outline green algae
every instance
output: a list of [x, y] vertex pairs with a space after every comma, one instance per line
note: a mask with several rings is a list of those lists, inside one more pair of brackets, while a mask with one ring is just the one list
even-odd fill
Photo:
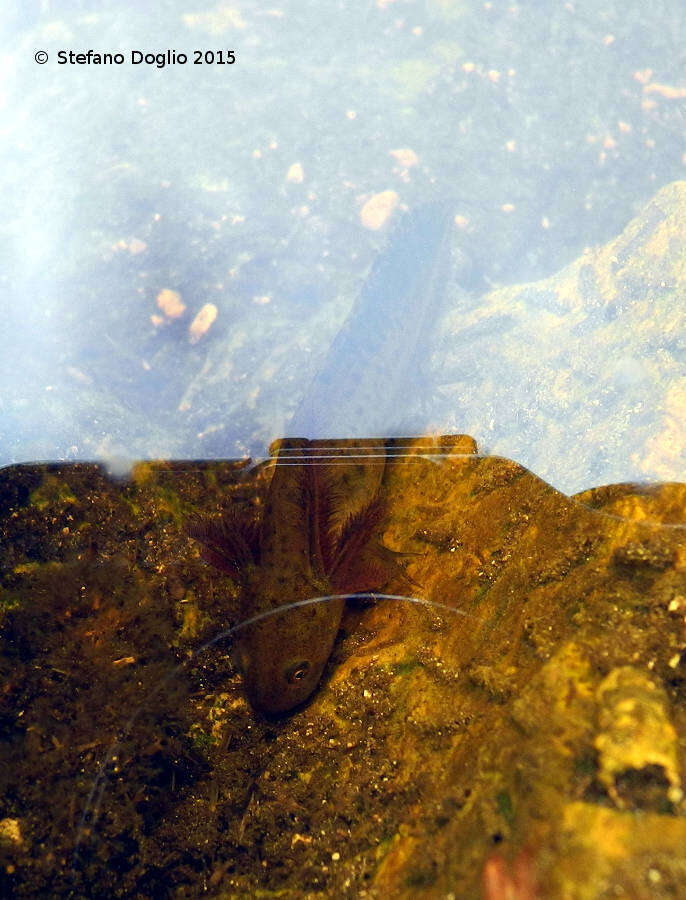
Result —
[[36, 506], [36, 508], [42, 512], [47, 508], [52, 506], [63, 507], [77, 502], [74, 494], [68, 483], [56, 475], [50, 473], [46, 473], [40, 486], [33, 491], [30, 495], [29, 502]]

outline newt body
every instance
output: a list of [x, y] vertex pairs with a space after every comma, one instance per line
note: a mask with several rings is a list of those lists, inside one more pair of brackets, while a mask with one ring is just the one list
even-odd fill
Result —
[[[208, 526], [195, 529], [195, 536], [209, 548], [210, 558], [240, 581], [243, 619], [310, 597], [378, 590], [387, 582], [393, 566], [390, 552], [370, 539], [381, 514], [380, 492], [385, 454], [361, 461], [354, 447], [379, 447], [379, 440], [336, 441], [337, 460], [317, 458], [332, 441], [295, 438], [277, 442], [275, 467], [259, 529], [236, 520], [222, 526], [220, 534]], [[386, 248], [376, 260], [344, 326], [333, 343], [320, 372], [296, 413], [290, 427], [300, 433], [329, 438], [373, 433], [400, 434], [408, 391], [417, 394], [406, 381], [415, 377], [417, 344], [442, 298], [451, 263], [450, 239], [452, 212], [447, 202], [423, 206], [402, 218]], [[286, 712], [306, 700], [316, 688], [335, 642], [345, 601], [333, 600], [305, 606], [264, 618], [239, 633], [237, 656], [251, 704], [268, 715]]]
[[[330, 594], [353, 593], [378, 589], [387, 579], [378, 549], [371, 546], [371, 536], [381, 511], [379, 492], [384, 469], [383, 457], [366, 464], [337, 460], [336, 466], [318, 459], [318, 443], [290, 440], [280, 446], [259, 532], [259, 563], [246, 573], [241, 598], [245, 617], [296, 601]], [[314, 692], [329, 658], [339, 628], [345, 600], [337, 599], [292, 609], [264, 619], [242, 632], [238, 641], [238, 662], [243, 674], [246, 691], [254, 707], [271, 714], [286, 712], [303, 702]], [[299, 448], [298, 459], [293, 459], [292, 450]]]
[[[240, 582], [242, 620], [309, 598], [334, 594], [351, 594], [378, 589], [388, 580], [392, 555], [371, 539], [381, 513], [380, 489], [385, 463], [384, 452], [360, 458], [360, 444], [378, 447], [379, 441], [356, 442], [353, 448], [340, 441], [333, 450], [335, 460], [329, 458], [330, 443], [288, 439], [275, 444], [276, 460], [261, 521], [257, 529], [246, 520], [233, 518], [191, 526], [190, 533], [203, 544], [205, 557]], [[264, 618], [242, 630], [237, 638], [236, 661], [243, 675], [245, 689], [253, 707], [272, 716], [290, 710], [306, 700], [316, 688], [332, 650], [344, 607], [343, 598], [289, 609]]]
[[467, 258], [452, 246], [454, 207], [448, 200], [423, 205], [405, 214], [396, 224], [385, 248], [376, 258], [346, 319], [331, 345], [320, 369], [296, 410], [290, 425], [291, 434], [320, 439], [366, 437], [371, 435], [402, 436], [407, 434], [408, 398], [421, 398], [427, 388], [421, 384], [419, 364], [424, 340], [442, 305], [447, 283], [458, 273], [463, 274], [468, 266]]
[[475, 454], [478, 450], [472, 438], [463, 435], [425, 438], [323, 442], [292, 438], [277, 442], [271, 449], [276, 456], [263, 516], [257, 529], [248, 521], [234, 518], [196, 525], [190, 532], [203, 544], [205, 557], [241, 583], [241, 621], [275, 611], [239, 632], [235, 658], [242, 672], [245, 690], [253, 707], [271, 716], [285, 713], [307, 700], [317, 687], [331, 653], [340, 624], [345, 602], [342, 598], [292, 608], [291, 603], [332, 594], [353, 594], [380, 590], [392, 577], [410, 581], [398, 563], [396, 554], [384, 547], [377, 532], [383, 516], [383, 480], [388, 464], [399, 457], [402, 465], [411, 464], [411, 457]]

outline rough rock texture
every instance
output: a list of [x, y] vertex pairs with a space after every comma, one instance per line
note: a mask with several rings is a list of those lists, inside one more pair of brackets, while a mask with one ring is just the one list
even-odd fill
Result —
[[[197, 545], [183, 534], [188, 516], [236, 507], [260, 509], [270, 473], [263, 467], [246, 479], [241, 465], [140, 465], [131, 484], [108, 482], [93, 466], [29, 467], [2, 472], [2, 583], [3, 690], [2, 803], [3, 891], [21, 896], [74, 889], [75, 895], [210, 896], [472, 897], [541, 896], [554, 898], [679, 897], [686, 877], [686, 804], [683, 798], [686, 582], [686, 486], [609, 486], [568, 499], [512, 461], [456, 455], [439, 462], [417, 455], [388, 462], [383, 487], [386, 509], [379, 536], [402, 560], [417, 596], [445, 606], [431, 607], [390, 600], [350, 608], [322, 685], [308, 706], [281, 720], [261, 720], [249, 709], [223, 639], [192, 656], [190, 652], [235, 623], [235, 585], [201, 562]], [[388, 587], [406, 593], [407, 583]]]
[[[683, 364], [686, 328], [686, 181], [676, 181], [662, 188], [609, 244], [587, 249], [573, 262], [545, 280], [502, 287], [487, 293], [464, 290], [465, 253], [456, 252], [440, 303], [433, 299], [429, 318], [436, 324], [418, 336], [410, 323], [406, 339], [400, 334], [394, 352], [415, 357], [411, 382], [403, 388], [399, 411], [380, 420], [367, 392], [359, 398], [363, 411], [345, 426], [356, 436], [374, 434], [402, 420], [404, 432], [448, 431], [472, 433], [483, 451], [514, 458], [564, 492], [572, 493], [597, 484], [628, 480], [682, 480], [686, 471], [686, 381]], [[283, 340], [273, 338], [248, 379], [255, 397], [265, 397], [290, 379], [289, 405], [312, 389], [307, 380], [289, 370], [301, 353], [298, 343], [307, 327], [303, 322]], [[204, 366], [188, 387], [188, 395], [230, 397], [228, 374], [233, 368], [234, 336], [211, 347]], [[397, 387], [391, 377], [393, 358], [366, 366], [364, 352], [337, 361], [342, 372], [359, 371], [360, 382], [370, 368], [379, 375], [376, 391], [390, 396]], [[310, 336], [319, 361], [309, 376], [333, 362], [335, 326], [313, 317]], [[376, 316], [349, 315], [344, 327], [354, 324], [357, 345], [366, 347], [380, 326]], [[341, 401], [337, 390], [348, 381], [342, 375], [331, 384], [328, 399], [320, 388], [318, 400], [323, 415]], [[281, 406], [278, 420], [291, 436], [332, 436], [288, 424], [288, 408]], [[265, 436], [275, 421], [270, 405], [256, 403], [253, 412]], [[398, 327], [389, 298], [381, 290], [376, 300], [390, 332]], [[238, 408], [227, 408], [220, 432], [238, 415]], [[459, 251], [459, 227], [451, 240]]]
[[686, 470], [686, 380], [683, 363], [686, 336], [686, 182], [680, 181], [663, 187], [614, 240], [603, 246], [590, 249], [558, 273], [541, 281], [498, 289], [471, 303], [461, 294], [438, 328], [441, 343], [431, 359], [439, 394], [430, 412], [441, 425], [474, 434], [481, 448], [516, 459], [560, 489], [571, 493], [594, 484], [625, 479], [680, 480]]

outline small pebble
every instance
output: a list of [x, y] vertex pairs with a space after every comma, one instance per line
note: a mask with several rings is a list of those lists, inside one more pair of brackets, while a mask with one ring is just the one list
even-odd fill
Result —
[[207, 303], [202, 307], [193, 320], [189, 328], [189, 336], [191, 344], [195, 344], [207, 333], [217, 317], [218, 313], [217, 307], [211, 303]]

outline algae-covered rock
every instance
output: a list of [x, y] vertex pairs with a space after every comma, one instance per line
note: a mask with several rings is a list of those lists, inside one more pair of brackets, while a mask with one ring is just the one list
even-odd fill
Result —
[[595, 900], [599, 897], [620, 896], [646, 898], [681, 897], [686, 880], [686, 867], [683, 850], [686, 833], [683, 818], [647, 812], [639, 815], [615, 810], [598, 805], [575, 801], [565, 806], [556, 849], [555, 870], [552, 874], [550, 897], [572, 897], [576, 900]]
[[7, 741], [2, 744], [3, 814], [21, 840], [3, 841], [7, 890], [20, 897], [71, 889], [75, 895], [176, 895], [318, 897], [499, 897], [516, 889], [524, 897], [680, 896], [686, 871], [683, 786], [686, 578], [685, 485], [610, 486], [567, 498], [509, 459], [427, 453], [423, 450], [387, 458], [381, 489], [384, 511], [377, 536], [406, 570], [385, 588], [390, 595], [412, 592], [423, 604], [383, 598], [348, 608], [323, 681], [309, 704], [279, 719], [262, 719], [249, 706], [222, 633], [237, 622], [238, 599], [232, 578], [203, 563], [183, 521], [228, 511], [258, 514], [267, 498], [270, 469], [224, 464], [146, 464], [131, 483], [109, 482], [94, 466], [36, 467], [5, 471], [2, 572], [2, 661]]
[[679, 772], [677, 734], [669, 718], [666, 695], [645, 672], [626, 666], [612, 670], [598, 688], [598, 704], [601, 710], [599, 728], [594, 744], [599, 756], [599, 779], [617, 805], [624, 806], [618, 794], [618, 781], [632, 773], [645, 780], [651, 769], [663, 786], [663, 803], [678, 802], [683, 798]]
[[590, 248], [558, 273], [540, 281], [497, 289], [470, 305], [461, 294], [438, 328], [440, 344], [431, 360], [440, 395], [431, 411], [443, 427], [472, 432], [482, 448], [514, 458], [565, 491], [573, 492], [597, 483], [632, 480], [682, 480], [686, 462], [686, 383], [683, 366], [686, 277], [686, 181], [665, 185], [616, 238], [602, 247]]
[[[632, 480], [682, 480], [686, 469], [686, 381], [683, 372], [685, 312], [686, 182], [676, 181], [660, 189], [611, 242], [586, 250], [567, 266], [544, 280], [501, 287], [484, 294], [468, 281], [474, 249], [457, 224], [444, 243], [452, 248], [450, 264], [427, 257], [426, 236], [410, 247], [394, 247], [392, 238], [380, 239], [377, 261], [388, 257], [390, 268], [400, 268], [400, 260], [415, 256], [427, 273], [404, 305], [369, 281], [344, 280], [341, 295], [294, 328], [287, 328], [275, 309], [268, 316], [265, 348], [246, 377], [250, 415], [264, 442], [280, 429], [294, 436], [367, 436], [371, 433], [396, 433], [400, 421], [408, 432], [423, 433], [428, 429], [472, 433], [483, 451], [514, 458], [568, 494], [600, 484]], [[231, 398], [236, 356], [247, 335], [235, 329], [209, 347], [203, 366], [189, 383], [183, 403], [204, 405], [208, 398]], [[246, 399], [234, 398], [214, 425], [222, 433], [238, 417]], [[274, 411], [271, 400], [286, 382], [292, 386], [287, 402]], [[420, 326], [408, 312], [425, 304], [428, 325]], [[298, 405], [311, 413], [288, 420]], [[341, 338], [347, 336], [346, 352], [341, 355]], [[367, 301], [351, 303], [357, 292]]]

